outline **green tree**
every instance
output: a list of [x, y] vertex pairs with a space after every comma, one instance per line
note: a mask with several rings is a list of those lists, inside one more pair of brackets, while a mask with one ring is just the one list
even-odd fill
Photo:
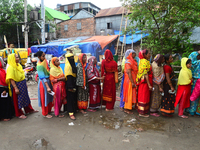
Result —
[[148, 48], [155, 53], [179, 52], [184, 53], [192, 50], [192, 45], [189, 39], [190, 34], [191, 36], [191, 31], [197, 26], [199, 26], [200, 22], [200, 17], [199, 19], [200, 11], [199, 7], [200, 5], [200, 0], [122, 0], [124, 6], [132, 12], [128, 16], [131, 21], [132, 25], [128, 27], [127, 31], [131, 31], [135, 29], [141, 30], [144, 33], [149, 33], [149, 36], [144, 39], [144, 46]]

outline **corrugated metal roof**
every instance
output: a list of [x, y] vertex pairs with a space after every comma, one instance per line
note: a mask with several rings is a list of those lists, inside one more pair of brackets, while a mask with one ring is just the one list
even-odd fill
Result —
[[123, 9], [125, 9], [124, 12], [125, 12], [125, 14], [127, 9], [121, 6], [119, 7], [104, 9], [100, 10], [98, 13], [95, 17], [95, 18], [108, 16], [121, 15], [123, 13]]

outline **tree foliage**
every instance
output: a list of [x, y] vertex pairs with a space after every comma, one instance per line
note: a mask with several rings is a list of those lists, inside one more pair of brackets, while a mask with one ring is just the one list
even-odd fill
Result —
[[144, 43], [145, 47], [149, 48], [154, 53], [180, 52], [185, 53], [183, 52], [191, 51], [192, 47], [191, 41], [188, 39], [191, 34], [192, 30], [200, 24], [200, 10], [199, 8], [200, 4], [200, 0], [123, 0], [123, 5], [127, 7], [131, 12], [128, 16], [131, 21], [132, 25], [126, 30], [132, 31], [134, 29], [140, 30], [144, 33], [149, 33], [148, 37], [144, 39]]

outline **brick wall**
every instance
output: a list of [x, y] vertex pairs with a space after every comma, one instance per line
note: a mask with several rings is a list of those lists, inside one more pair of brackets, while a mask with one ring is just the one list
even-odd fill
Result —
[[[88, 19], [83, 18], [85, 19], [70, 20], [57, 24], [57, 38], [67, 38], [71, 37], [88, 36], [94, 36], [95, 34], [95, 19], [93, 18], [86, 18]], [[77, 30], [77, 23], [81, 23], [81, 29], [79, 30]], [[66, 24], [68, 26], [68, 30], [66, 31], [65, 32], [64, 28]]]

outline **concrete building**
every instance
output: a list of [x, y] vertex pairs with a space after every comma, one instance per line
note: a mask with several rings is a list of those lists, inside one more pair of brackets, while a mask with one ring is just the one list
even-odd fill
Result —
[[95, 34], [95, 21], [94, 17], [95, 15], [89, 12], [84, 9], [82, 9], [69, 20], [65, 21], [62, 22], [57, 24], [57, 37], [60, 38], [78, 37], [81, 36], [94, 36]]
[[95, 15], [100, 11], [100, 8], [89, 2], [79, 2], [77, 3], [73, 3], [59, 6], [60, 10], [60, 11], [64, 12], [69, 16], [73, 16], [79, 12], [79, 11], [83, 9]]

